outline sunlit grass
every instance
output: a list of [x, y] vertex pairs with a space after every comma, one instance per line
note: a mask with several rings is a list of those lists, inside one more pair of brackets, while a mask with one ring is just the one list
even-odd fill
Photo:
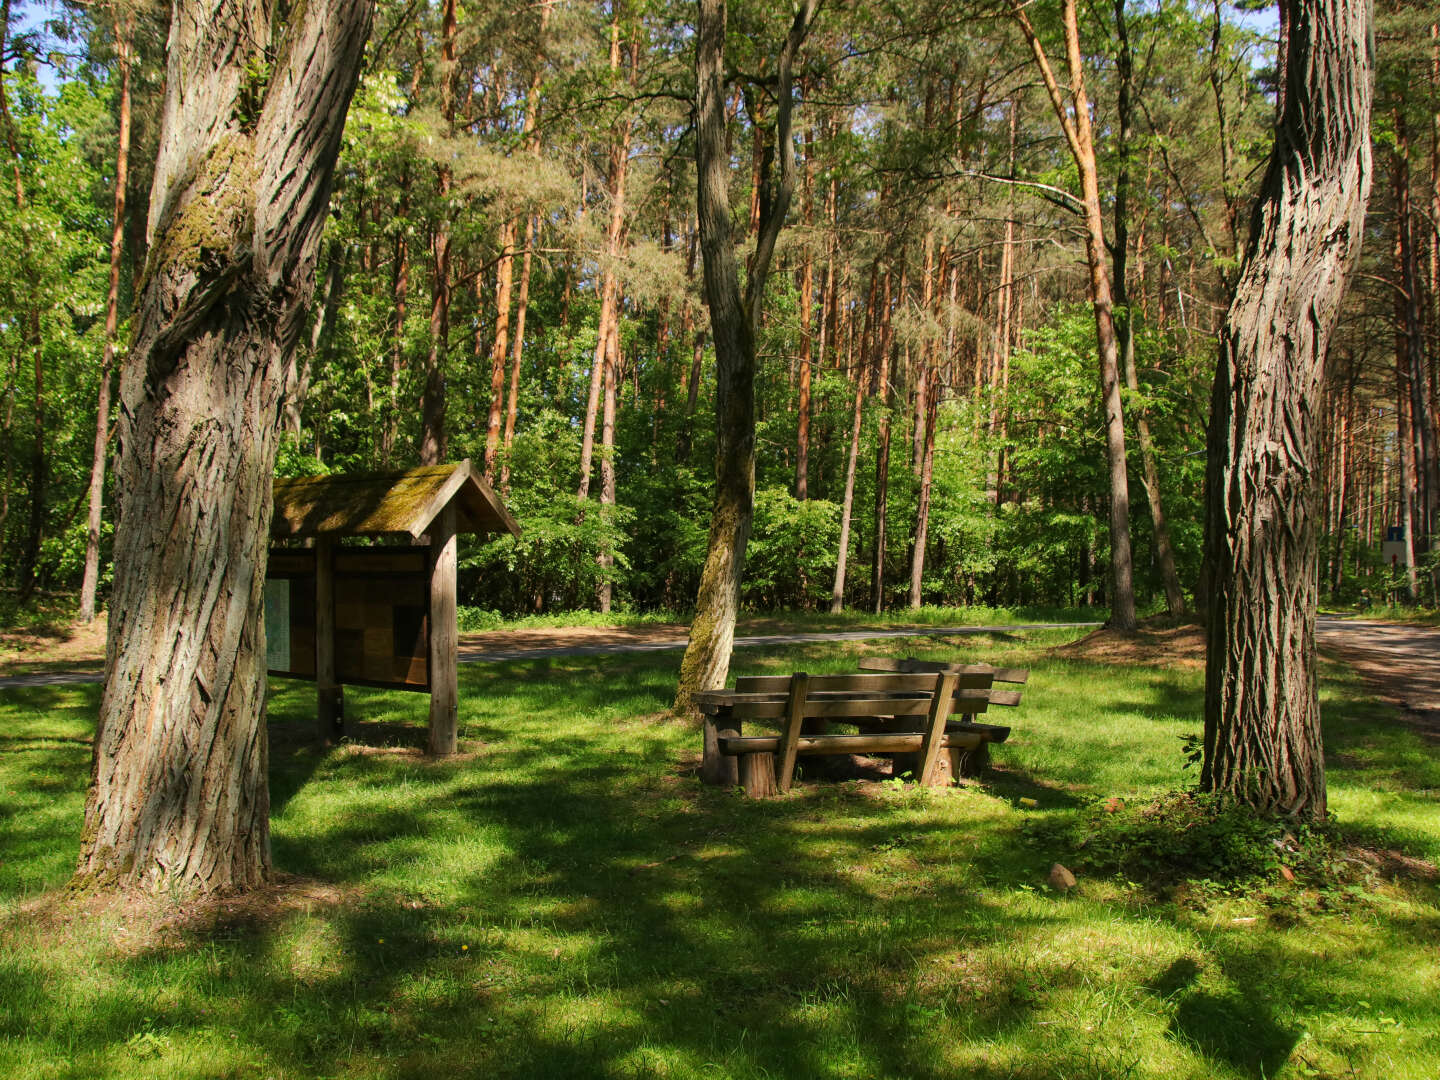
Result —
[[[54, 899], [39, 917], [35, 899], [64, 885], [76, 853], [97, 687], [0, 692], [0, 1074], [9, 1077], [1023, 1077], [1434, 1077], [1440, 1067], [1440, 914], [1433, 885], [1375, 879], [1364, 896], [1326, 904], [1311, 886], [1274, 883], [1275, 896], [1220, 892], [1173, 898], [1136, 883], [1087, 875], [1068, 897], [1044, 887], [1050, 863], [1083, 859], [1054, 839], [1100, 798], [1137, 802], [1190, 783], [1178, 737], [1201, 730], [1200, 671], [1099, 665], [1050, 655], [1062, 633], [1014, 632], [939, 642], [929, 638], [736, 652], [734, 673], [847, 671], [873, 651], [1031, 666], [1024, 706], [997, 718], [1015, 728], [986, 782], [935, 793], [893, 784], [804, 782], [787, 798], [759, 803], [697, 784], [698, 732], [666, 717], [679, 655], [565, 658], [462, 667], [461, 756], [442, 763], [423, 759], [424, 696], [346, 689], [357, 742], [325, 751], [312, 746], [313, 686], [277, 680], [271, 702], [273, 845], [276, 868], [298, 879], [273, 912], [191, 921], [158, 937], [112, 909], [85, 914]], [[1345, 830], [1371, 845], [1440, 858], [1440, 768], [1430, 747], [1340, 670], [1324, 672], [1331, 802]]]

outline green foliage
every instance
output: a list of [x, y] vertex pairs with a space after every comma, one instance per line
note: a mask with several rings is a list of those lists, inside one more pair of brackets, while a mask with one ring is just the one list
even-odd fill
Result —
[[771, 487], [756, 492], [754, 525], [748, 549], [742, 595], [747, 606], [760, 609], [813, 608], [830, 597], [836, 545], [838, 541], [840, 508], [825, 500], [798, 501], [785, 489]]

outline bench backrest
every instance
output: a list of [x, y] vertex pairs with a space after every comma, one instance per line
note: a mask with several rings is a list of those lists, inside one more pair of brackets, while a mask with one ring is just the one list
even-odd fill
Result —
[[[865, 671], [889, 672], [933, 675], [945, 672], [953, 672], [963, 677], [980, 673], [990, 673], [994, 684], [1021, 687], [1028, 682], [1028, 668], [999, 668], [986, 664], [950, 664], [943, 661], [934, 661], [909, 658], [867, 657], [860, 660], [858, 666]], [[994, 687], [989, 694], [989, 705], [1019, 706], [1023, 690]]]
[[[802, 712], [806, 718], [839, 718], [884, 715], [927, 715], [930, 700], [940, 682], [941, 675], [954, 675], [953, 713], [985, 712], [991, 700], [993, 675], [987, 671], [959, 673], [920, 673], [807, 675]], [[732, 713], [738, 718], [759, 719], [786, 716], [789, 698], [796, 676], [751, 676], [737, 679]]]

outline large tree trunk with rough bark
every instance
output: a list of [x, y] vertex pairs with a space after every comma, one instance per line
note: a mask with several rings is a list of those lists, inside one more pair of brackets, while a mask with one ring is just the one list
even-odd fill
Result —
[[[699, 227], [705, 297], [708, 304], [716, 356], [716, 489], [707, 549], [689, 641], [683, 661], [674, 709], [687, 712], [697, 691], [722, 687], [728, 675], [744, 562], [753, 514], [755, 465], [754, 332], [771, 261], [795, 185], [795, 163], [791, 132], [791, 66], [815, 12], [816, 0], [802, 0], [792, 22], [778, 62], [778, 102], [775, 137], [781, 173], [769, 194], [752, 258], [748, 284], [742, 297], [733, 245], [728, 192], [729, 157], [726, 146], [724, 59], [726, 9], [724, 0], [699, 0], [696, 33], [696, 147]], [[708, 779], [726, 780], [712, 730], [706, 729], [704, 772]]]
[[1223, 326], [1209, 433], [1206, 534], [1211, 583], [1202, 787], [1264, 812], [1323, 822], [1326, 802], [1314, 644], [1319, 523], [1316, 489], [1322, 471], [1319, 457], [1326, 350], [1360, 241], [1371, 175], [1369, 132], [1373, 70], [1370, 4], [1365, 0], [1324, 0], [1293, 8], [1286, 24], [1284, 105], [1235, 297]]
[[[137, 298], [133, 347], [121, 380], [115, 587], [106, 669], [77, 876], [80, 883], [210, 891], [257, 886], [270, 870], [264, 714], [265, 640], [261, 615], [271, 512], [271, 488], [287, 353], [300, 344], [339, 143], [372, 14], [367, 0], [333, 0], [300, 7], [274, 38], [269, 4], [207, 6], [179, 0], [171, 23], [167, 92], [150, 211], [150, 261]], [[278, 47], [268, 87], [255, 87], [256, 60]]]

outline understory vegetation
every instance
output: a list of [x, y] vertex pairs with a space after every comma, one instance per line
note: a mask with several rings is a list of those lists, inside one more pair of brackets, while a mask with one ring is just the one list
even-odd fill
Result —
[[[1433, 866], [1440, 858], [1440, 765], [1432, 747], [1342, 669], [1322, 672], [1332, 825], [1310, 833], [1272, 829], [1191, 796], [1182, 742], [1200, 731], [1202, 673], [1197, 665], [1100, 664], [1055, 647], [1074, 633], [1014, 630], [939, 643], [922, 637], [885, 642], [883, 652], [1028, 665], [1032, 678], [990, 775], [963, 787], [927, 792], [903, 781], [803, 781], [789, 798], [755, 802], [695, 780], [699, 733], [666, 714], [679, 653], [538, 660], [462, 667], [461, 756], [437, 762], [423, 759], [424, 697], [354, 688], [346, 693], [355, 739], [325, 751], [312, 744], [313, 687], [277, 679], [270, 707], [273, 849], [281, 883], [256, 899], [189, 905], [160, 922], [148, 905], [64, 898], [77, 845], [98, 687], [13, 688], [0, 695], [0, 1067], [6, 1077], [833, 1077], [1318, 1077], [1433, 1078], [1440, 1063], [1440, 911]], [[737, 674], [848, 671], [874, 642], [736, 651]], [[1045, 884], [1056, 861], [1080, 878], [1068, 894]]]

